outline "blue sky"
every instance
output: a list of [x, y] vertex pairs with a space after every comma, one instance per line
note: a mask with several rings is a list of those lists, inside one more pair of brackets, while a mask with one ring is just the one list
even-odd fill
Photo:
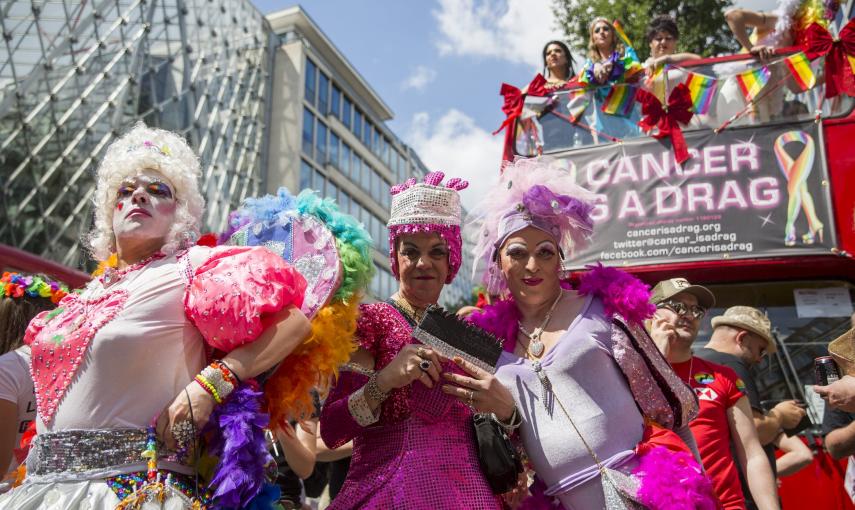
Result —
[[[550, 0], [434, 0], [430, 1], [374, 0], [369, 1], [339, 0], [303, 0], [300, 5], [393, 110], [395, 118], [387, 124], [398, 136], [415, 149], [430, 168], [469, 179], [471, 190], [463, 193], [464, 204], [471, 208], [497, 174], [501, 156], [501, 135], [490, 135], [503, 121], [499, 88], [503, 81], [519, 86], [526, 85], [540, 68], [540, 52], [545, 41], [562, 36], [554, 24]], [[264, 14], [290, 7], [294, 3], [272, 0], [252, 0]], [[740, 6], [770, 8], [776, 0], [749, 0], [735, 3]]]

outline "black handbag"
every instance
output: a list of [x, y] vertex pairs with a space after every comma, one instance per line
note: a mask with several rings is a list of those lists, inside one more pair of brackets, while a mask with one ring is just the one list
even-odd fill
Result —
[[473, 416], [473, 422], [480, 466], [494, 494], [500, 494], [510, 491], [517, 485], [519, 473], [523, 470], [522, 464], [518, 454], [505, 430], [490, 414], [476, 412]]

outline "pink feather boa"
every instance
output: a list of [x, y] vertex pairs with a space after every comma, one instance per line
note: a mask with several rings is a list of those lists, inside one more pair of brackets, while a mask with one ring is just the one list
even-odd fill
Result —
[[655, 313], [656, 308], [650, 301], [650, 291], [646, 284], [630, 274], [615, 268], [605, 266], [599, 264], [586, 266], [589, 271], [581, 276], [578, 291], [584, 295], [593, 294], [603, 301], [606, 314], [612, 316], [618, 314], [631, 323], [640, 324]]
[[717, 510], [717, 501], [710, 481], [693, 457], [685, 452], [677, 452], [662, 446], [658, 446], [639, 457], [639, 462], [633, 473], [641, 480], [637, 495], [640, 501], [651, 510]]
[[[610, 316], [619, 315], [631, 323], [641, 324], [655, 312], [655, 306], [650, 303], [650, 292], [647, 286], [635, 277], [621, 270], [597, 264], [586, 267], [590, 270], [581, 276], [577, 291], [583, 295], [593, 294], [603, 302], [605, 312]], [[509, 299], [496, 302], [469, 316], [469, 320], [476, 325], [503, 340], [503, 346], [506, 351], [513, 352], [515, 346], [518, 323], [521, 317], [513, 299]]]

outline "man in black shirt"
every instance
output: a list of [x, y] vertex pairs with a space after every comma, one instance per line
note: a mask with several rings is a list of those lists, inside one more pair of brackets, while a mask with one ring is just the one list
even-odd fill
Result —
[[[771, 332], [770, 322], [763, 313], [754, 308], [743, 306], [735, 306], [727, 309], [723, 315], [712, 319], [713, 334], [706, 347], [695, 352], [698, 357], [732, 368], [739, 378], [751, 405], [760, 442], [763, 446], [774, 474], [776, 465], [774, 443], [784, 429], [794, 429], [805, 415], [805, 411], [792, 400], [782, 402], [766, 413], [762, 408], [759, 393], [750, 368], [760, 362], [765, 354], [776, 352], [776, 347]], [[739, 473], [745, 488], [745, 479], [742, 472]], [[752, 503], [749, 498], [747, 502], [752, 509]], [[744, 494], [750, 495], [750, 491], [744, 490]]]

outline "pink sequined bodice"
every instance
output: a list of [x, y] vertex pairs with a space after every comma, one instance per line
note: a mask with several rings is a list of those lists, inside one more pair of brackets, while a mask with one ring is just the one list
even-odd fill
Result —
[[[403, 390], [393, 391], [381, 408], [380, 422], [372, 426], [362, 427], [355, 423], [347, 409], [347, 398], [369, 380], [363, 373], [344, 371], [328, 397], [321, 415], [321, 432], [325, 441], [332, 448], [353, 439], [353, 454], [347, 479], [340, 492], [329, 508], [333, 510], [350, 509], [500, 509], [501, 505], [490, 489], [479, 467], [470, 410], [466, 406], [442, 392], [438, 385], [431, 390], [417, 381]], [[404, 345], [411, 342], [411, 328], [394, 308], [384, 303], [363, 305], [358, 334], [361, 345], [375, 355], [375, 370], [387, 366]]]

